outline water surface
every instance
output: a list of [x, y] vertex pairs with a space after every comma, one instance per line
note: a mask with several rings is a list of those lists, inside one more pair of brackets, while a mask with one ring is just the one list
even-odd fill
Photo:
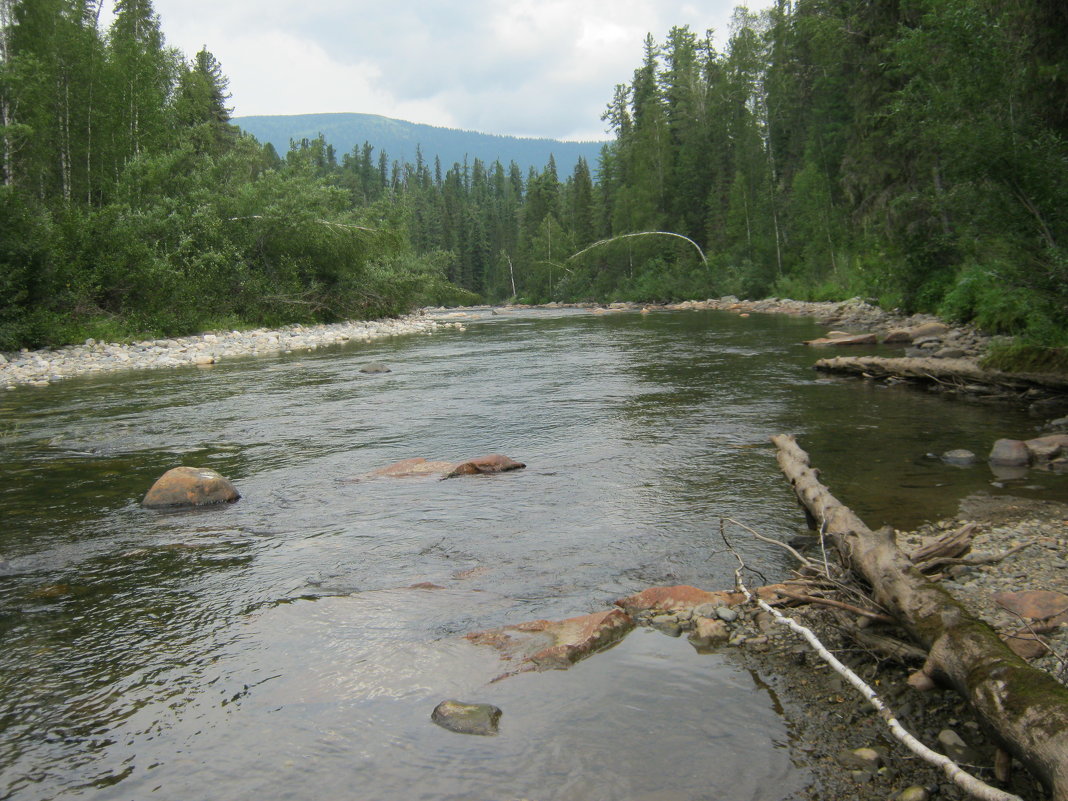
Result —
[[[596, 315], [560, 309], [481, 317], [466, 330], [224, 363], [212, 368], [130, 373], [7, 392], [0, 400], [0, 798], [189, 799], [516, 799], [584, 801], [787, 798], [808, 780], [791, 759], [789, 731], [765, 685], [719, 654], [698, 654], [685, 642], [645, 630], [569, 671], [526, 675], [491, 684], [502, 668], [493, 652], [462, 640], [468, 631], [525, 620], [580, 615], [656, 583], [729, 588], [735, 564], [719, 533], [726, 516], [783, 539], [804, 531], [804, 520], [775, 464], [769, 434], [795, 432], [833, 489], [871, 524], [906, 526], [955, 511], [959, 498], [979, 490], [1065, 498], [1063, 481], [1036, 473], [1002, 490], [986, 467], [953, 468], [925, 456], [960, 446], [984, 453], [998, 436], [1029, 436], [1036, 422], [1003, 407], [963, 403], [911, 390], [820, 377], [809, 368], [815, 355], [797, 343], [822, 333], [811, 319], [695, 312]], [[233, 506], [170, 515], [142, 510], [137, 503], [159, 474], [180, 463], [214, 468], [235, 481], [244, 498]], [[402, 458], [460, 459], [488, 452], [503, 452], [528, 464], [526, 471], [445, 481], [361, 478]], [[429, 722], [432, 707], [450, 697], [495, 703], [505, 711], [499, 737], [453, 735]], [[780, 550], [728, 532], [750, 565], [773, 581], [788, 567]], [[386, 361], [394, 372], [369, 376], [358, 371], [369, 361]], [[416, 582], [434, 582], [441, 590], [407, 589]]]

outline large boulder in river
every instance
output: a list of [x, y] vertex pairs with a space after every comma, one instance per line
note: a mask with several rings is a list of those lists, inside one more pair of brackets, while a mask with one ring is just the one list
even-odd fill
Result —
[[142, 501], [142, 506], [146, 508], [170, 508], [193, 507], [224, 503], [233, 503], [239, 499], [240, 495], [232, 483], [213, 469], [180, 466], [169, 470], [155, 482]]
[[1028, 440], [1024, 443], [1036, 462], [1048, 462], [1068, 452], [1068, 434], [1053, 434]]
[[403, 460], [371, 472], [369, 477], [402, 477], [436, 475], [442, 478], [452, 478], [456, 476], [496, 473], [525, 468], [525, 464], [500, 454], [489, 454], [461, 462], [449, 461], [429, 461], [423, 457], [419, 457]]
[[1010, 439], [999, 439], [994, 444], [988, 459], [990, 465], [1010, 467], [1021, 467], [1029, 465], [1031, 460], [1031, 453], [1026, 444], [1022, 441]]
[[371, 472], [369, 477], [403, 477], [433, 475], [441, 475], [453, 469], [457, 463], [446, 461], [429, 461], [421, 456], [397, 462]]

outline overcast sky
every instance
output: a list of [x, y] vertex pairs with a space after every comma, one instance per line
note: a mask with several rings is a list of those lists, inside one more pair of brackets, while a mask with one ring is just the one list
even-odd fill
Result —
[[391, 0], [153, 0], [168, 44], [191, 56], [206, 44], [229, 77], [235, 116], [332, 112], [372, 113], [422, 123], [502, 134], [573, 139], [606, 139], [600, 117], [617, 83], [628, 82], [642, 58], [642, 42], [647, 31], [662, 42], [672, 25], [686, 25], [699, 34], [712, 27], [720, 44], [725, 42], [734, 5], [765, 6], [765, 2], [737, 0], [468, 0], [460, 2]]

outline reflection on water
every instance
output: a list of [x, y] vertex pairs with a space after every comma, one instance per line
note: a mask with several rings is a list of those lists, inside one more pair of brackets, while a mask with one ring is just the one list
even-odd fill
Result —
[[[925, 457], [957, 446], [983, 453], [998, 436], [1029, 436], [1034, 422], [1005, 409], [958, 403], [912, 391], [820, 378], [807, 367], [814, 356], [797, 343], [819, 332], [810, 320], [706, 313], [590, 315], [559, 310], [474, 321], [469, 330], [168, 372], [136, 373], [8, 392], [0, 400], [0, 515], [0, 798], [309, 798], [312, 793], [364, 799], [773, 799], [786, 797], [806, 780], [790, 762], [787, 733], [769, 691], [716, 655], [699, 655], [685, 642], [642, 630], [574, 670], [489, 682], [502, 670], [495, 654], [462, 641], [465, 632], [522, 620], [573, 616], [658, 582], [728, 587], [734, 566], [717, 533], [727, 515], [780, 539], [796, 535], [804, 523], [766, 441], [773, 432], [796, 432], [833, 489], [872, 525], [906, 525], [955, 510], [959, 498], [978, 490], [996, 491], [986, 466], [958, 469]], [[175, 514], [146, 513], [137, 502], [156, 477], [179, 463], [211, 467], [235, 480], [244, 498], [234, 506]], [[448, 481], [357, 478], [401, 458], [460, 459], [496, 450], [525, 461], [526, 471]], [[495, 703], [505, 711], [498, 738], [463, 737], [429, 724], [430, 710], [446, 696]], [[778, 548], [741, 541], [747, 562], [772, 575], [783, 567]], [[1063, 481], [1031, 473], [1014, 490], [1064, 498]], [[358, 372], [368, 361], [386, 361], [395, 372], [373, 376]], [[416, 582], [434, 582], [441, 590], [405, 589]]]

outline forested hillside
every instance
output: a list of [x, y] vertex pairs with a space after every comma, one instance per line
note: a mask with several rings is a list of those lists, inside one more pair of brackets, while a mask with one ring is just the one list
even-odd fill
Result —
[[906, 309], [936, 311], [1047, 345], [1065, 344], [1068, 294], [1068, 9], [1058, 0], [780, 0], [759, 16], [740, 9], [724, 49], [685, 27], [672, 28], [662, 43], [648, 37], [643, 62], [609, 100], [604, 120], [614, 137], [592, 165], [584, 159], [560, 175], [555, 161], [523, 171], [515, 162], [396, 160], [370, 140], [340, 154], [321, 136], [304, 138], [283, 156], [232, 126], [223, 69], [207, 50], [188, 60], [165, 46], [150, 0], [120, 0], [112, 29], [100, 31], [93, 0], [0, 0], [0, 348], [149, 332], [172, 333], [222, 325], [276, 324], [397, 313], [417, 303], [489, 300], [665, 300], [728, 293], [826, 299], [863, 295]]
[[371, 114], [350, 113], [246, 116], [233, 117], [233, 123], [265, 144], [269, 142], [279, 153], [285, 153], [292, 142], [315, 138], [320, 134], [339, 153], [346, 153], [372, 142], [380, 158], [384, 153], [388, 162], [414, 163], [420, 155], [431, 164], [436, 159], [447, 165], [477, 158], [486, 163], [515, 161], [525, 173], [532, 167], [539, 169], [552, 157], [569, 171], [580, 157], [595, 162], [601, 146], [601, 142], [579, 142], [497, 135], [408, 122]]

